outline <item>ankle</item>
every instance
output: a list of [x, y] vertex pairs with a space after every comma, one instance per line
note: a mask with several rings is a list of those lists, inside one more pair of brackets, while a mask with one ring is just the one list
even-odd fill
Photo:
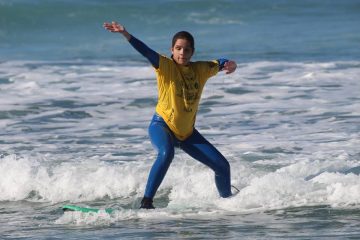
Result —
[[152, 198], [144, 197], [142, 198], [144, 199], [142, 199], [140, 208], [147, 209], [155, 209], [155, 207], [153, 205], [153, 200]]

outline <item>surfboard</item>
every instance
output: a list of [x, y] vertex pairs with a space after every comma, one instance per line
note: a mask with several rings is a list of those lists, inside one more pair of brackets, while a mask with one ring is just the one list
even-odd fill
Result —
[[74, 211], [86, 213], [92, 213], [90, 212], [97, 213], [100, 211], [104, 211], [109, 214], [111, 214], [115, 210], [110, 208], [102, 209], [94, 208], [84, 207], [73, 205], [64, 205], [62, 208], [62, 209], [64, 212], [69, 211]]

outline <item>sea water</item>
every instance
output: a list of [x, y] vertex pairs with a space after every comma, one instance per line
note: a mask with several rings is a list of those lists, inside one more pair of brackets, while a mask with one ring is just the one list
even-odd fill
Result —
[[[181, 0], [133, 1], [1, 0], [0, 8], [0, 239], [7, 239], [203, 239], [271, 239], [275, 238], [324, 239], [359, 238], [360, 198], [360, 96], [360, 2], [355, 0], [293, 1], [289, 0], [223, 1]], [[233, 75], [221, 73], [209, 80], [204, 91], [195, 127], [221, 151], [231, 164], [232, 184], [241, 191], [230, 199], [220, 199], [215, 186], [213, 172], [178, 149], [174, 160], [154, 200], [156, 211], [138, 210], [155, 153], [147, 136], [147, 128], [155, 109], [157, 94], [154, 70], [120, 35], [107, 32], [102, 28], [103, 22], [113, 20], [123, 23], [128, 31], [162, 54], [170, 55], [171, 36], [177, 31], [186, 30], [192, 32], [196, 40], [194, 60], [209, 60], [223, 57], [236, 60], [239, 68]], [[114, 213], [63, 213], [60, 207], [66, 204], [116, 209]]]

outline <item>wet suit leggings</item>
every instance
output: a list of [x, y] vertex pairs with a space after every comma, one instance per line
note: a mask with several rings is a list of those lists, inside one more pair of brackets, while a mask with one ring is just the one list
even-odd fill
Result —
[[195, 128], [192, 135], [183, 141], [178, 140], [171, 131], [164, 121], [159, 115], [155, 114], [149, 126], [149, 133], [152, 144], [157, 151], [157, 158], [151, 169], [148, 180], [145, 192], [145, 197], [153, 198], [163, 179], [174, 157], [174, 148], [179, 147], [192, 157], [209, 167], [215, 172], [215, 182], [220, 196], [225, 198], [231, 196], [230, 173], [230, 166], [228, 162], [220, 152], [210, 143], [209, 143]]

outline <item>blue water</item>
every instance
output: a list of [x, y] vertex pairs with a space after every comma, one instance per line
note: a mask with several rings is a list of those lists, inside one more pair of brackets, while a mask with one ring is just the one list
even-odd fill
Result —
[[289, 60], [293, 61], [308, 60], [358, 60], [360, 55], [359, 45], [360, 37], [360, 2], [355, 0], [291, 1], [282, 0], [270, 1], [265, 0], [249, 1], [198, 1], [178, 1], [174, 0], [149, 2], [144, 0], [124, 1], [88, 1], [84, 0], [72, 1], [58, 0], [54, 1], [4, 0], [0, 2], [0, 35], [1, 59], [39, 59], [43, 60], [72, 59], [125, 59], [130, 57], [138, 60], [140, 57], [122, 41], [104, 31], [102, 27], [102, 22], [116, 20], [124, 24], [129, 31], [160, 52], [167, 53], [172, 35], [182, 29], [193, 32], [197, 41], [197, 52], [199, 57], [216, 57], [223, 55], [243, 61], [266, 60]]
[[[289, 0], [265, 1], [218, 1], [156, 0], [152, 1], [48, 0], [0, 0], [0, 239], [132, 239], [202, 239], [206, 238], [237, 239], [313, 239], [359, 239], [360, 185], [360, 96], [360, 0], [293, 1]], [[178, 30], [188, 30], [196, 37], [194, 61], [225, 57], [238, 61], [238, 69], [232, 76], [220, 73], [209, 81], [204, 91], [196, 126], [230, 161], [232, 173], [232, 183], [241, 190], [232, 199], [219, 199], [215, 186], [212, 172], [179, 150], [155, 199], [156, 211], [138, 210], [139, 202], [144, 191], [146, 179], [155, 155], [147, 135], [147, 128], [156, 104], [155, 73], [147, 62], [119, 35], [106, 32], [102, 27], [103, 22], [114, 20], [123, 23], [128, 31], [162, 54], [168, 55], [172, 36]], [[59, 207], [68, 203], [103, 208], [115, 208], [114, 214], [89, 214], [63, 213]]]

